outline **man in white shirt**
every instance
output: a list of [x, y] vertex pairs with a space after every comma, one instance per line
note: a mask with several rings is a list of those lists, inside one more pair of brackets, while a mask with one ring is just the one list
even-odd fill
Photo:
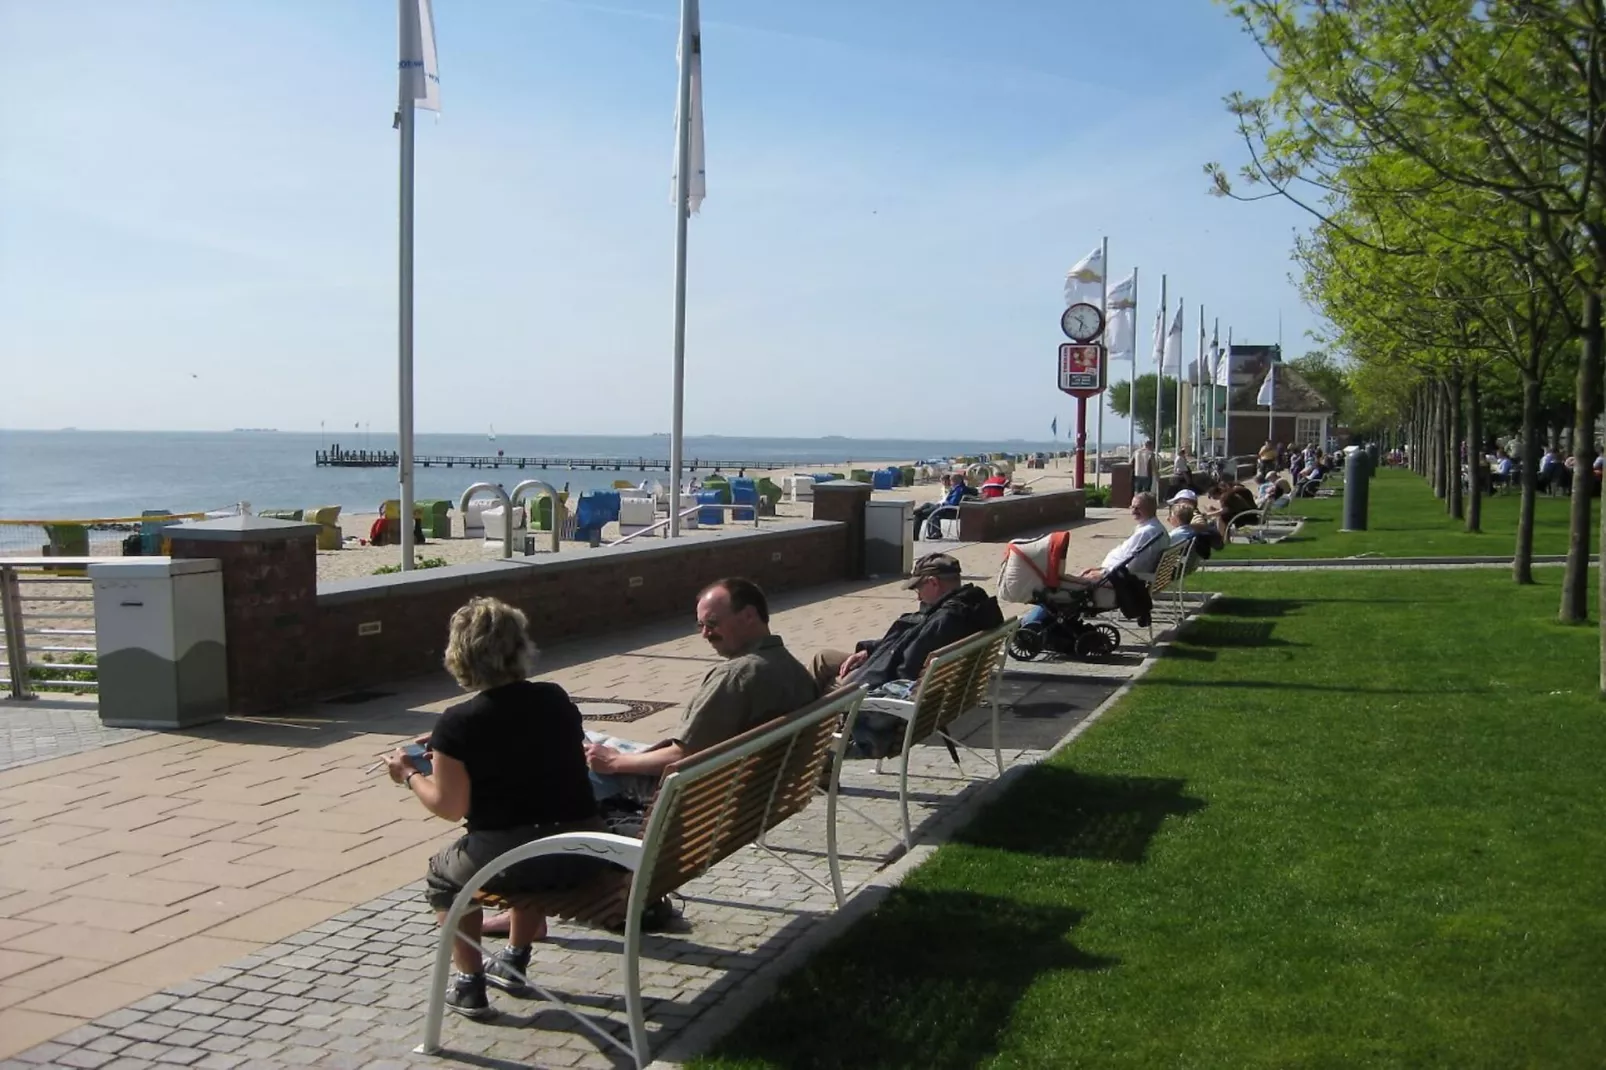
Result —
[[[1146, 581], [1152, 577], [1161, 557], [1169, 544], [1168, 531], [1157, 518], [1157, 503], [1154, 494], [1142, 493], [1135, 496], [1131, 505], [1131, 512], [1137, 524], [1132, 534], [1106, 555], [1099, 567], [1085, 570], [1080, 576], [1067, 578], [1066, 583], [1081, 586], [1092, 586], [1100, 583], [1108, 573], [1123, 565], [1135, 576]], [[1095, 604], [1104, 609], [1115, 605], [1114, 588], [1104, 584], [1096, 591]]]

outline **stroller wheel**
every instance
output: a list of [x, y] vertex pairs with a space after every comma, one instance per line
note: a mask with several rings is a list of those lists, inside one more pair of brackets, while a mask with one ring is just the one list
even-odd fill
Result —
[[1113, 626], [1106, 624], [1094, 624], [1075, 638], [1074, 654], [1082, 660], [1096, 660], [1112, 654], [1119, 645], [1119, 634]]
[[1019, 661], [1031, 661], [1040, 656], [1044, 648], [1044, 637], [1042, 631], [1035, 627], [1027, 626], [1018, 629], [1011, 637], [1009, 643], [1009, 654]]

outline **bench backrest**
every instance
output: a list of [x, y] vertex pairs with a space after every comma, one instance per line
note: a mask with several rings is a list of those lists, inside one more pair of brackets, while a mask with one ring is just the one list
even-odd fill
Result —
[[1008, 639], [1019, 626], [1019, 619], [1011, 619], [998, 628], [972, 636], [934, 652], [927, 660], [913, 701], [915, 705], [908, 740], [911, 744], [922, 740], [988, 700], [1005, 661]]
[[1192, 548], [1192, 539], [1186, 539], [1171, 545], [1165, 550], [1156, 566], [1155, 574], [1149, 585], [1150, 596], [1161, 594], [1185, 574], [1188, 557]]
[[813, 797], [822, 771], [831, 759], [833, 739], [844, 716], [857, 709], [865, 694], [862, 687], [843, 687], [794, 714], [776, 719], [668, 766], [649, 812], [643, 836], [649, 886], [647, 902], [673, 891], [804, 808]]

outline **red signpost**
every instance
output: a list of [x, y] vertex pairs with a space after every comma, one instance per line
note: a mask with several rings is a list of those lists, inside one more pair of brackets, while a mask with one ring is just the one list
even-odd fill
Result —
[[1063, 343], [1058, 347], [1059, 390], [1077, 399], [1077, 431], [1075, 457], [1074, 486], [1081, 489], [1085, 486], [1085, 443], [1087, 398], [1100, 395], [1106, 387], [1107, 364], [1105, 347], [1098, 343]]

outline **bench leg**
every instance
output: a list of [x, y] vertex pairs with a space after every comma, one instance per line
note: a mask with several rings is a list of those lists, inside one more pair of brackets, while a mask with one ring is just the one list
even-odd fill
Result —
[[899, 775], [899, 800], [900, 804], [903, 840], [906, 851], [912, 848], [912, 835], [908, 796], [908, 776], [909, 752], [910, 748], [907, 744], [901, 757]]
[[633, 894], [630, 898], [624, 939], [623, 962], [626, 1003], [632, 1052], [638, 1070], [645, 1070], [650, 1061], [650, 1057], [641, 990], [640, 971], [640, 952], [642, 913], [645, 904], [636, 903], [637, 896]]

